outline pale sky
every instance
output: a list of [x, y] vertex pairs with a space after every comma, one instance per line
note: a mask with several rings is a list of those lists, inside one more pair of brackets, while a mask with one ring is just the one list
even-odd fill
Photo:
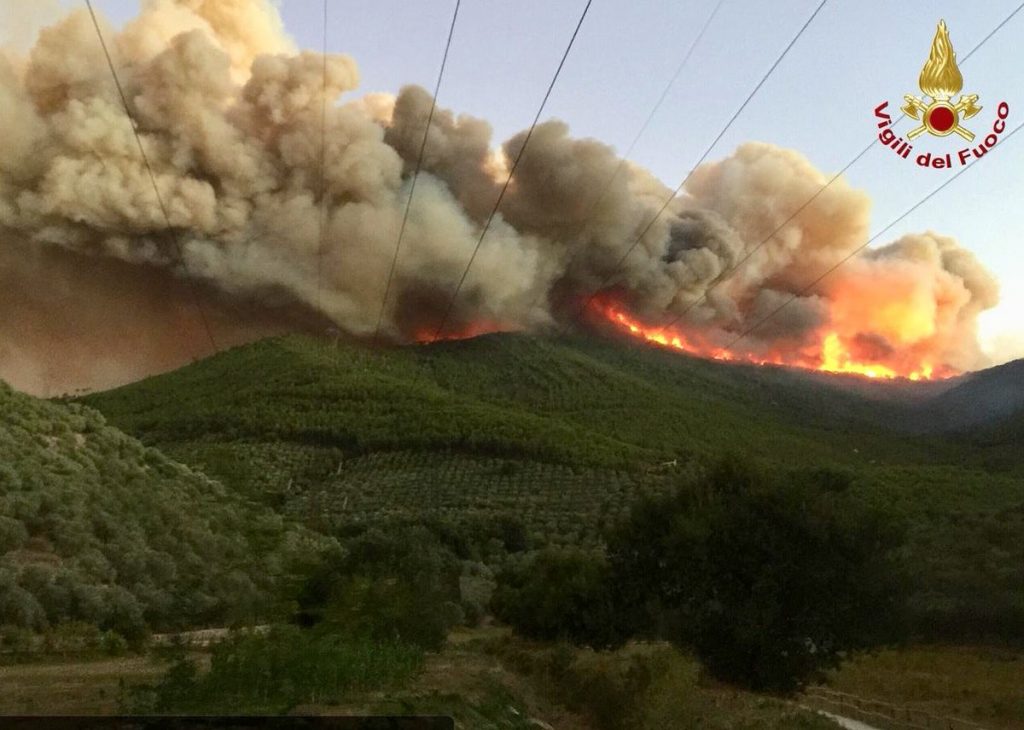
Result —
[[[916, 81], [940, 17], [946, 20], [957, 55], [961, 59], [1018, 5], [1018, 0], [971, 2], [944, 0], [831, 0], [708, 158], [721, 158], [744, 140], [760, 140], [798, 149], [828, 175], [840, 169], [875, 136], [873, 108], [887, 98], [896, 110], [905, 93], [920, 94]], [[622, 150], [628, 146], [717, 0], [595, 0], [544, 115], [567, 120], [575, 136], [593, 136]], [[630, 157], [675, 188], [820, 0], [727, 0], [658, 114]], [[490, 120], [499, 141], [529, 125], [586, 0], [463, 0], [439, 104]], [[884, 241], [927, 228], [956, 237], [998, 275], [1003, 289], [1000, 307], [982, 316], [982, 342], [1017, 341], [1013, 356], [1024, 356], [1024, 259], [1019, 238], [1024, 231], [1024, 132], [992, 151], [972, 169], [892, 229]], [[328, 51], [350, 53], [360, 65], [364, 91], [395, 92], [407, 82], [433, 88], [454, 0], [329, 0]], [[1024, 120], [1024, 14], [1023, 10], [961, 67], [965, 93], [978, 93], [983, 111], [966, 125], [984, 138], [1000, 100], [1010, 103], [1009, 129]], [[867, 190], [874, 202], [872, 232], [878, 232], [953, 172], [921, 169], [879, 145], [846, 174], [852, 185]], [[322, 0], [280, 0], [285, 26], [300, 47], [320, 50], [322, 29]], [[140, 0], [94, 0], [95, 6], [116, 24], [136, 14]], [[915, 150], [954, 151], [966, 145], [956, 137], [926, 139], [915, 141]]]

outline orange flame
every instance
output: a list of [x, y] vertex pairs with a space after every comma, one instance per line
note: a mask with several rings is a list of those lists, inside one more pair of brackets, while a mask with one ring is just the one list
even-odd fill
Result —
[[764, 365], [782, 365], [830, 373], [854, 374], [873, 379], [889, 379], [904, 378], [915, 381], [948, 377], [956, 374], [952, 370], [923, 361], [908, 369], [889, 363], [858, 361], [839, 333], [834, 331], [823, 331], [819, 346], [761, 356], [732, 351], [708, 343], [696, 335], [689, 335], [675, 328], [649, 327], [630, 315], [621, 305], [607, 301], [595, 300], [592, 306], [595, 312], [619, 330], [639, 339], [668, 348], [707, 358]]
[[491, 333], [519, 331], [520, 328], [503, 325], [499, 323], [487, 320], [479, 320], [465, 325], [445, 327], [443, 331], [438, 335], [436, 327], [424, 327], [415, 332], [412, 339], [417, 343], [426, 344], [439, 341], [451, 341], [468, 339]]

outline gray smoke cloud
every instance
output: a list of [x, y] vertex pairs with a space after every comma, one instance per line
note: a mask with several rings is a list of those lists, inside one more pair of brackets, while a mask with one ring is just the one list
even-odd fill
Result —
[[[421, 87], [351, 99], [360, 77], [354, 59], [338, 55], [323, 56], [294, 48], [273, 5], [265, 0], [150, 0], [122, 31], [102, 25], [160, 194], [156, 196], [87, 12], [76, 10], [43, 29], [31, 48], [5, 47], [0, 63], [0, 377], [33, 391], [107, 386], [188, 361], [204, 348], [192, 296], [208, 308], [219, 345], [290, 329], [337, 330], [359, 338], [373, 334], [431, 102]], [[802, 287], [868, 236], [868, 197], [839, 180], [697, 307], [691, 304], [828, 180], [797, 152], [761, 143], [744, 143], [727, 158], [702, 166], [617, 271], [614, 266], [671, 193], [665, 185], [597, 140], [572, 138], [566, 125], [554, 119], [538, 125], [453, 310], [449, 335], [507, 328], [544, 331], [575, 322], [579, 307], [601, 282], [614, 275], [607, 293], [638, 317], [656, 324], [691, 308], [680, 325], [708, 347], [718, 346]], [[824, 327], [891, 362], [927, 357], [934, 364], [966, 369], [982, 363], [975, 336], [976, 314], [998, 301], [996, 282], [972, 256], [951, 239], [930, 233], [904, 238], [856, 261], [812, 295], [801, 298], [742, 345], [752, 358], [819, 345]], [[526, 133], [496, 145], [487, 121], [436, 109], [381, 331], [390, 342], [420, 340], [437, 326]], [[328, 108], [321, 150], [321, 112], [325, 96]]]

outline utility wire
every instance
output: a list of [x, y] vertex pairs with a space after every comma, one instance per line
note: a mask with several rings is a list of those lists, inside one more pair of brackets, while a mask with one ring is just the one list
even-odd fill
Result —
[[[615, 181], [624, 169], [631, 154], [651, 123], [688, 63], [694, 51], [701, 41], [725, 0], [719, 0], [691, 43], [684, 56], [658, 98], [652, 109], [626, 149], [622, 154], [616, 167], [582, 218], [576, 235], [580, 235], [610, 190]], [[566, 270], [571, 270], [583, 245], [578, 243], [573, 249]], [[547, 292], [541, 292], [531, 305], [529, 311], [535, 309]]]
[[[823, 280], [860, 253], [894, 226], [948, 186], [966, 172], [981, 162], [979, 161], [964, 167], [954, 175], [935, 188], [923, 198], [900, 215], [864, 243], [856, 248], [798, 292], [791, 295], [788, 299], [775, 309], [743, 331], [726, 345], [726, 349], [731, 350], [735, 345], [775, 316], [795, 300], [806, 294]], [[1009, 132], [1002, 141], [1005, 145], [1024, 125], [1023, 122]]]
[[[704, 291], [700, 297], [692, 302], [677, 315], [661, 327], [666, 328], [672, 327], [697, 306], [706, 301], [709, 294], [726, 281], [736, 271], [812, 204], [844, 174], [871, 150], [875, 147], [876, 141], [874, 136], [870, 143], [864, 148], [786, 219], [754, 247], [744, 254], [734, 265], [718, 276], [714, 280]], [[964, 63], [1019, 12], [1024, 6], [1022, 2], [960, 60], [960, 64]], [[889, 127], [894, 127], [907, 117], [903, 112]]]
[[444, 50], [420, 146], [407, 200], [384, 291], [375, 329], [373, 340], [374, 345], [378, 340], [385, 311], [404, 235], [409, 217], [417, 180], [422, 166], [430, 129], [436, 108], [437, 99], [444, 74], [460, 7], [462, 0], [456, 0]]
[[322, 301], [322, 280], [323, 258], [325, 245], [326, 179], [325, 175], [327, 98], [326, 93], [328, 69], [327, 56], [327, 43], [328, 5], [327, 0], [323, 0], [322, 60], [322, 80], [320, 134], [319, 169], [318, 190], [319, 200], [318, 217], [319, 237], [317, 255], [317, 311], [323, 314]]
[[199, 299], [195, 283], [189, 271], [184, 255], [183, 249], [171, 223], [166, 205], [160, 193], [154, 172], [145, 150], [134, 118], [131, 112], [124, 89], [118, 76], [110, 53], [99, 24], [91, 0], [84, 0], [89, 12], [120, 99], [146, 169], [161, 212], [167, 226], [167, 231], [178, 256], [178, 262], [185, 273], [191, 295], [206, 335], [214, 352], [218, 351], [218, 347], [205, 312]]
[[[838, 179], [871, 150], [876, 146], [876, 140], [874, 139], [838, 172], [833, 176], [782, 223], [777, 228], [743, 256], [730, 268], [715, 278], [698, 299], [691, 303], [680, 313], [661, 327], [667, 328], [672, 326], [678, 322], [697, 306], [706, 300], [710, 293], [727, 280], [730, 275], [736, 271], [773, 238], [807, 208]], [[893, 122], [890, 128], [894, 127], [906, 117], [905, 113]]]
[[587, 1], [540, 105], [523, 143], [516, 156], [503, 186], [481, 232], [467, 264], [449, 300], [442, 318], [433, 336], [432, 341], [439, 339], [448, 321], [462, 287], [480, 249], [484, 239], [502, 202], [517, 168], [526, 150], [535, 129], [576, 39], [593, 1]]
[[[617, 262], [610, 273], [606, 275], [595, 291], [583, 302], [569, 322], [574, 321], [592, 302], [617, 274], [620, 268], [669, 206], [682, 190], [693, 174], [704, 162], [713, 149], [724, 136], [760, 89], [766, 82], [829, 0], [822, 0], [759, 81], [736, 111], [675, 189], [670, 195]], [[566, 323], [559, 333], [563, 335], [570, 323]]]

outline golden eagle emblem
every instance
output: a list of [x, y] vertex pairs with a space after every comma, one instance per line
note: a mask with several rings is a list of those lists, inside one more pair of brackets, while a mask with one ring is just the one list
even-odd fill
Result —
[[913, 95], [904, 95], [905, 103], [901, 110], [910, 117], [923, 123], [906, 134], [912, 140], [927, 131], [933, 135], [943, 137], [955, 132], [969, 142], [976, 136], [960, 124], [961, 119], [970, 119], [982, 110], [977, 104], [978, 94], [961, 95], [956, 102], [951, 99], [962, 90], [963, 81], [944, 19], [939, 21], [929, 55], [919, 77], [919, 86], [924, 95], [931, 99], [930, 104]]

